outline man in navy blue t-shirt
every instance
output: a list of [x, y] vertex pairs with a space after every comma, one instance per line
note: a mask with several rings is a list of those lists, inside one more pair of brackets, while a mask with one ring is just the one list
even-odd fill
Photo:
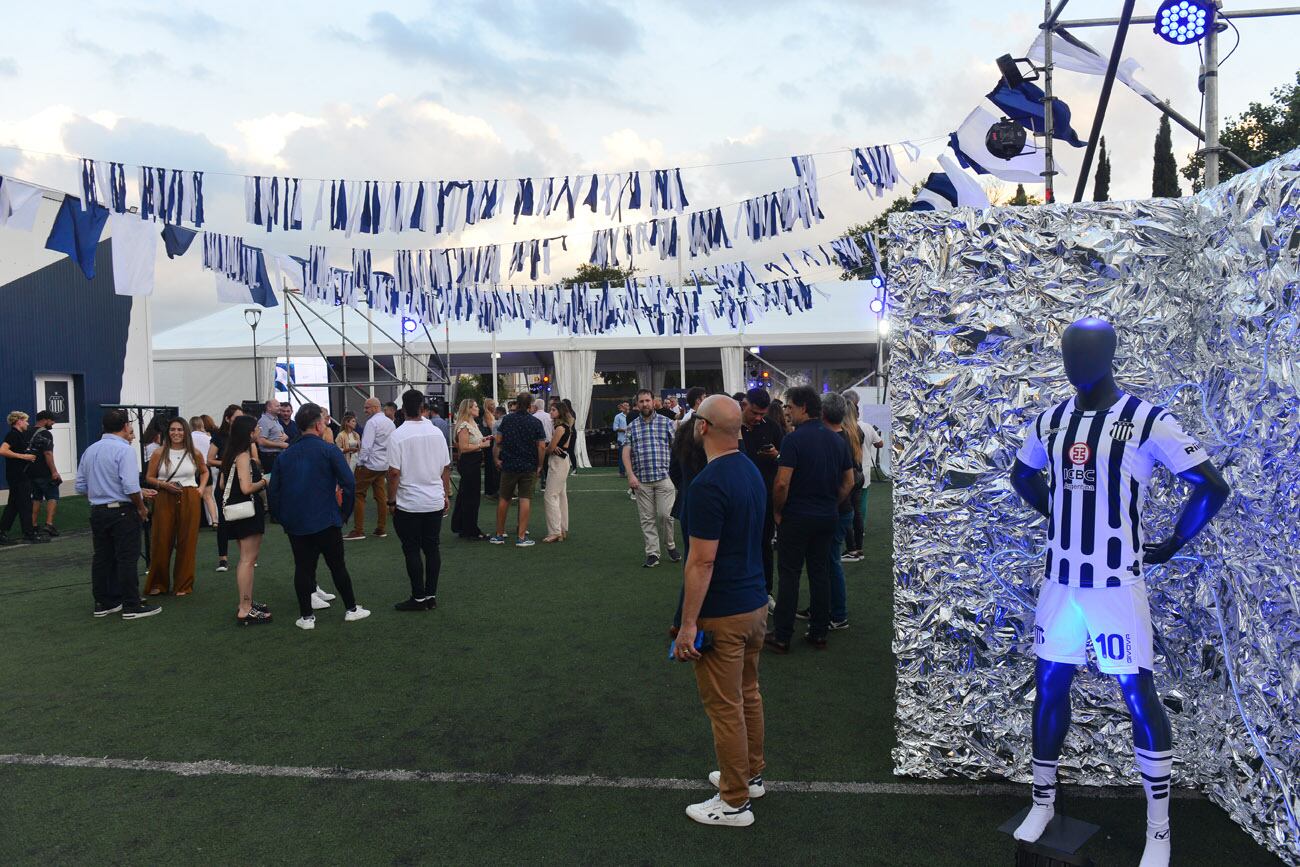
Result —
[[[764, 720], [757, 668], [766, 630], [766, 594], [761, 547], [767, 493], [758, 469], [738, 448], [741, 423], [740, 406], [725, 394], [707, 398], [691, 418], [695, 436], [703, 445], [709, 462], [687, 488], [681, 513], [684, 536], [688, 541], [680, 628], [673, 648], [676, 659], [694, 661], [698, 691], [712, 726], [719, 769], [709, 776], [720, 792], [713, 799], [687, 807], [687, 815], [699, 823], [738, 827], [754, 823], [749, 799], [762, 796]], [[697, 651], [695, 641], [700, 632], [710, 637], [711, 645]]]
[[773, 494], [774, 515], [777, 525], [778, 588], [773, 634], [767, 637], [766, 646], [778, 653], [789, 652], [799, 594], [799, 578], [806, 561], [809, 575], [810, 625], [806, 638], [815, 648], [826, 648], [830, 617], [830, 559], [840, 502], [847, 498], [853, 486], [853, 462], [846, 442], [820, 422], [821, 398], [812, 388], [801, 386], [789, 390], [784, 397], [794, 430], [783, 438]]

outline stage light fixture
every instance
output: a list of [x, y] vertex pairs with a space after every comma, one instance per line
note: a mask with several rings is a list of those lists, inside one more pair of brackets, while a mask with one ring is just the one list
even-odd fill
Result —
[[761, 353], [761, 346], [753, 346], [748, 349], [751, 354], [757, 355]]
[[407, 333], [412, 333], [417, 329], [418, 325], [417, 321], [409, 318], [403, 317], [402, 322], [402, 330]]
[[869, 282], [875, 289], [880, 290], [885, 287], [885, 281], [879, 274], [871, 278]]
[[1027, 139], [1027, 132], [1024, 126], [1017, 122], [1005, 117], [991, 126], [986, 134], [986, 147], [992, 155], [1005, 160], [1010, 160], [1021, 155], [1024, 151]]
[[1200, 41], [1215, 23], [1216, 7], [1212, 0], [1165, 0], [1158, 9], [1155, 16], [1154, 32], [1170, 43], [1178, 45], [1193, 44]]
[[876, 297], [870, 302], [869, 307], [872, 312], [878, 315], [884, 312], [884, 302], [880, 297]]
[[890, 322], [886, 319], [881, 319], [878, 325], [878, 334], [883, 337], [888, 335], [890, 332]]

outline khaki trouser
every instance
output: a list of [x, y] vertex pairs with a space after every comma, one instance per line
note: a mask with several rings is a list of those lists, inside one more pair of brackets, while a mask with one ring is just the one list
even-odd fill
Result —
[[571, 467], [570, 458], [552, 454], [548, 459], [548, 469], [547, 484], [544, 496], [548, 536], [559, 536], [569, 531], [569, 509], [567, 497], [567, 483]]
[[[201, 492], [195, 487], [184, 487], [179, 495], [162, 491], [154, 498], [150, 539], [150, 566], [146, 583], [146, 593], [167, 593], [174, 576], [176, 594], [186, 594], [192, 591], [195, 578], [196, 549], [202, 504]], [[175, 567], [171, 569], [172, 550], [176, 550]]]
[[642, 481], [635, 494], [645, 545], [645, 554], [660, 557], [661, 531], [668, 549], [675, 549], [674, 522], [670, 512], [677, 492], [670, 478], [665, 478], [659, 481], [648, 483]]
[[765, 769], [763, 705], [759, 687], [758, 666], [766, 628], [767, 610], [765, 605], [750, 612], [724, 617], [698, 619], [698, 628], [713, 634], [713, 649], [703, 653], [694, 664], [698, 692], [712, 726], [720, 778], [720, 795], [732, 807], [742, 806], [748, 798], [748, 781]]
[[365, 498], [367, 489], [373, 488], [378, 512], [376, 534], [385, 533], [388, 516], [386, 477], [386, 471], [375, 471], [358, 464], [355, 469], [355, 489], [354, 532], [364, 534], [365, 506]]

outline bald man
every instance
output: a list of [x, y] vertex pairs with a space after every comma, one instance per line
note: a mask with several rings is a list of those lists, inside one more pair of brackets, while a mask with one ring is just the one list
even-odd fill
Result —
[[366, 419], [362, 434], [361, 446], [355, 462], [356, 489], [354, 515], [354, 529], [343, 538], [348, 541], [361, 540], [367, 538], [364, 531], [365, 495], [367, 490], [373, 488], [377, 507], [377, 527], [374, 535], [379, 538], [387, 538], [386, 524], [388, 519], [386, 476], [389, 468], [388, 455], [388, 445], [395, 428], [394, 422], [381, 410], [381, 402], [372, 396], [364, 402], [363, 409]]
[[[740, 450], [741, 408], [731, 397], [720, 395], [707, 398], [693, 414], [694, 435], [702, 443], [709, 462], [685, 491], [681, 519], [687, 547], [681, 625], [672, 650], [677, 660], [694, 662], [698, 691], [712, 726], [719, 769], [708, 776], [720, 793], [710, 800], [686, 807], [688, 817], [703, 824], [742, 827], [754, 823], [750, 800], [764, 795], [764, 717], [757, 671], [766, 629], [767, 597], [761, 548], [767, 496], [763, 479], [754, 463]], [[697, 635], [707, 637], [697, 649]]]

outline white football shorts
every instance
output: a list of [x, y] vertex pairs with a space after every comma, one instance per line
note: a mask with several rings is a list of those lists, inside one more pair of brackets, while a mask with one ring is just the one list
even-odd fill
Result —
[[1053, 662], [1083, 665], [1086, 661], [1086, 645], [1091, 643], [1101, 672], [1109, 674], [1136, 674], [1140, 669], [1153, 670], [1153, 632], [1147, 592], [1144, 581], [1118, 587], [1081, 588], [1066, 586], [1054, 581], [1045, 581], [1039, 591], [1034, 629], [1036, 654], [1039, 658]]

